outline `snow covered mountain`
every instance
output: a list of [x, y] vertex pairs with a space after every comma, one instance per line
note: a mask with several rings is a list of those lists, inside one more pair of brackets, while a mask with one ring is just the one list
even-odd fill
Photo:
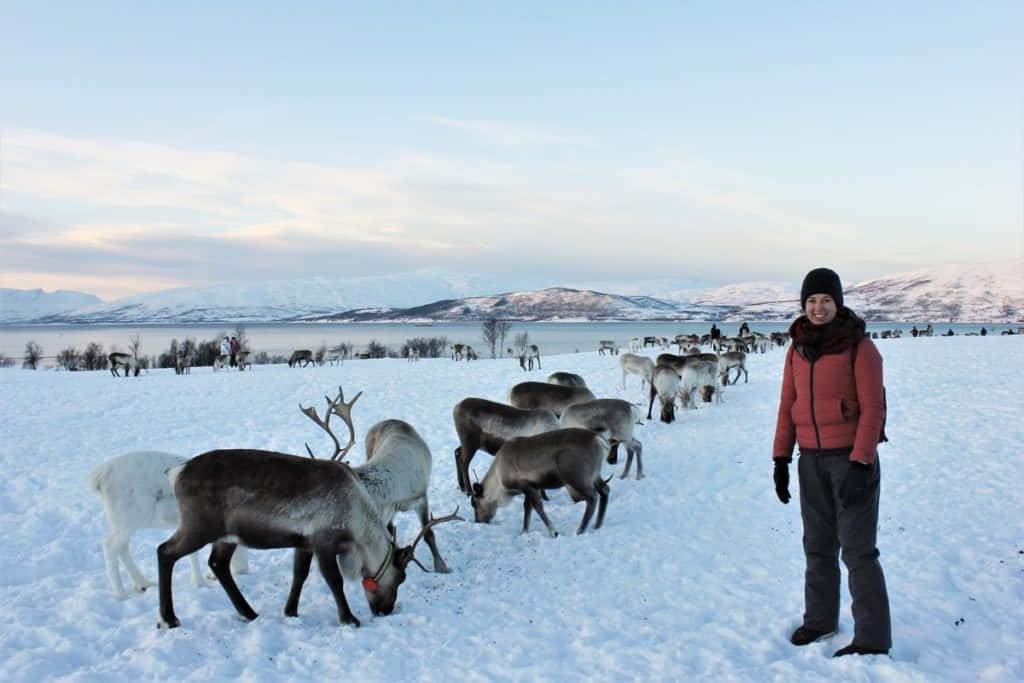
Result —
[[[797, 312], [799, 282], [747, 282], [709, 289], [687, 280], [635, 282], [623, 287], [629, 295], [603, 292], [583, 286], [554, 286], [548, 282], [526, 291], [513, 291], [508, 282], [489, 276], [455, 274], [426, 269], [410, 273], [364, 278], [312, 278], [241, 285], [225, 285], [165, 290], [104, 303], [92, 295], [69, 292], [43, 293], [39, 290], [0, 290], [0, 323], [204, 323], [319, 321], [470, 321], [493, 317], [524, 321], [697, 320], [789, 320]], [[866, 319], [878, 321], [989, 322], [1015, 323], [1024, 320], [1024, 264], [1018, 260], [983, 264], [946, 265], [878, 278], [847, 287], [846, 303]]]
[[25, 321], [47, 316], [59, 316], [90, 307], [102, 305], [102, 300], [92, 294], [63, 290], [46, 292], [41, 289], [24, 290], [0, 288], [0, 323]]

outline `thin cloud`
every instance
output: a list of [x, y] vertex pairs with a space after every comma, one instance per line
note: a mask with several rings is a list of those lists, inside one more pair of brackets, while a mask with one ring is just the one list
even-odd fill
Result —
[[558, 145], [579, 143], [577, 138], [541, 130], [527, 125], [493, 121], [456, 119], [438, 116], [418, 116], [418, 120], [465, 132], [498, 145], [510, 146]]

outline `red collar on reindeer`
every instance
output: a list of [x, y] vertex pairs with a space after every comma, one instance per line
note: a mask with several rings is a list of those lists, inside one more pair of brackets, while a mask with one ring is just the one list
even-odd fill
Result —
[[389, 548], [385, 558], [377, 572], [371, 577], [363, 577], [362, 584], [365, 590], [372, 592], [376, 592], [379, 582], [387, 571], [390, 565], [394, 552], [395, 547], [393, 543], [389, 543]]

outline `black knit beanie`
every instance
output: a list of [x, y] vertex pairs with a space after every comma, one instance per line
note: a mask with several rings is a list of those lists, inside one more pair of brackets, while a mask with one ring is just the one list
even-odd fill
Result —
[[829, 295], [835, 300], [838, 309], [843, 307], [843, 288], [838, 274], [827, 268], [817, 268], [812, 270], [805, 276], [801, 288], [801, 311], [805, 308], [806, 301], [811, 295], [823, 293]]

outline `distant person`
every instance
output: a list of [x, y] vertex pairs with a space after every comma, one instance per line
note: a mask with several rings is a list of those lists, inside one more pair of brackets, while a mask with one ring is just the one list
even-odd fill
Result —
[[916, 327], [915, 325], [913, 328], [912, 326], [911, 333], [912, 337], [916, 338], [918, 336], [919, 332]]
[[985, 327], [983, 326], [980, 331], [980, 335], [983, 336], [987, 335], [987, 331]]
[[220, 344], [220, 358], [222, 366], [229, 362], [231, 353], [231, 347], [229, 338], [225, 336]]
[[240, 343], [236, 337], [232, 336], [229, 341], [230, 361], [230, 367], [237, 367], [237, 354], [240, 348]]
[[718, 341], [721, 337], [721, 332], [719, 328], [713, 323], [710, 330], [710, 337], [712, 341]]
[[945, 335], [946, 336], [954, 336], [954, 333], [950, 327]]
[[749, 335], [750, 331], [748, 326], [745, 320], [741, 325], [739, 329], [738, 335], [740, 336]]
[[866, 323], [844, 304], [840, 276], [825, 267], [811, 270], [803, 280], [800, 297], [803, 312], [788, 329], [792, 342], [786, 356], [773, 450], [775, 492], [782, 503], [789, 502], [789, 468], [795, 443], [799, 448], [798, 473], [805, 559], [803, 624], [791, 634], [790, 641], [799, 647], [830, 636], [837, 630], [840, 610], [840, 556], [847, 568], [854, 623], [853, 641], [832, 656], [887, 654], [891, 647], [891, 623], [886, 585], [876, 546], [880, 489], [880, 471], [877, 449], [884, 423], [883, 361], [876, 346], [865, 333]]

